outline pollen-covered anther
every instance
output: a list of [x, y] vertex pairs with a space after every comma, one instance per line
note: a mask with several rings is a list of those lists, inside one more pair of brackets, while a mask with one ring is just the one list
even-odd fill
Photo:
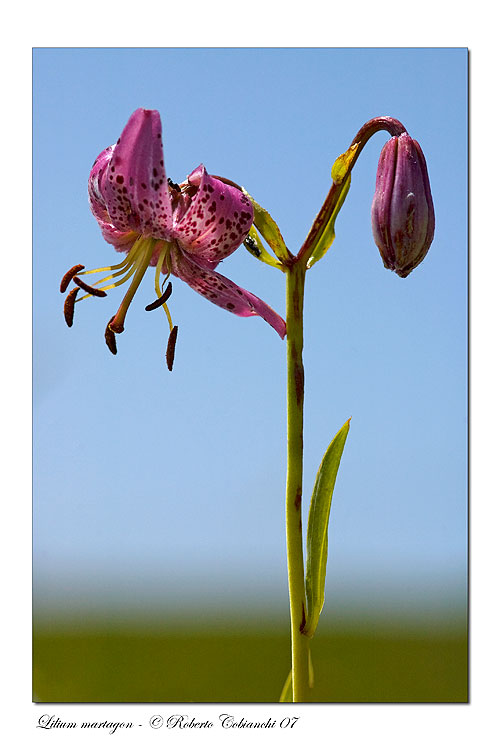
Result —
[[171, 332], [169, 336], [166, 353], [166, 361], [169, 371], [172, 371], [174, 359], [176, 342], [178, 330], [178, 326], [177, 325], [173, 327]]
[[74, 308], [76, 300], [76, 297], [79, 291], [78, 287], [71, 290], [67, 296], [64, 303], [64, 315], [66, 323], [70, 328], [73, 324], [74, 312]]
[[160, 307], [168, 300], [172, 293], [172, 284], [173, 283], [169, 282], [165, 291], [159, 298], [145, 307], [145, 311], [151, 311]]
[[90, 294], [94, 296], [103, 297], [107, 296], [106, 292], [100, 289], [97, 289], [87, 284], [83, 281], [77, 276], [74, 276], [72, 280], [79, 287], [83, 290]]
[[117, 349], [115, 332], [109, 327], [113, 320], [113, 317], [106, 326], [105, 333], [105, 342], [112, 354], [117, 355]]
[[74, 266], [67, 271], [63, 277], [61, 281], [60, 288], [61, 293], [64, 293], [67, 289], [70, 283], [76, 275], [86, 267], [80, 264]]

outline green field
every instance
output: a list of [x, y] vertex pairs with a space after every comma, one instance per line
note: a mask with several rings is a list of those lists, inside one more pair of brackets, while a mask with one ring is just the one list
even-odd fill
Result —
[[[34, 701], [42, 702], [276, 702], [288, 671], [289, 637], [285, 626], [266, 623], [260, 627], [254, 622], [236, 627], [208, 624], [197, 629], [190, 624], [161, 629], [158, 623], [96, 623], [84, 627], [47, 621], [35, 627], [33, 663], [34, 671]], [[312, 642], [315, 679], [311, 700], [318, 702], [467, 702], [467, 639], [464, 629], [452, 624], [435, 629], [394, 624], [358, 623], [321, 627]]]

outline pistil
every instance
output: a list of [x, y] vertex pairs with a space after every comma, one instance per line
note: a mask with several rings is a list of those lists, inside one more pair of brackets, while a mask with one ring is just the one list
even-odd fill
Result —
[[124, 329], [124, 323], [126, 314], [134, 296], [145, 274], [151, 259], [154, 247], [154, 241], [150, 238], [141, 238], [137, 240], [136, 245], [138, 245], [138, 258], [135, 264], [135, 274], [132, 282], [125, 295], [117, 312], [108, 325], [108, 328], [115, 333], [121, 333]]

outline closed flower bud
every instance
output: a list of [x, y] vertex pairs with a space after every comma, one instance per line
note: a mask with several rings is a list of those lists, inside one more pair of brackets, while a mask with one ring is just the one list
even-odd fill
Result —
[[435, 224], [434, 211], [426, 163], [420, 145], [405, 132], [392, 138], [385, 144], [380, 156], [377, 173], [375, 194], [372, 206], [372, 227], [374, 238], [386, 268], [393, 270], [404, 279], [425, 257], [433, 239]]

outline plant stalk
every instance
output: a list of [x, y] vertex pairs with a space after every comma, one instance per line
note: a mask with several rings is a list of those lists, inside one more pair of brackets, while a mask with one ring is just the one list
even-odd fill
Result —
[[299, 261], [292, 264], [287, 268], [286, 307], [287, 337], [287, 470], [286, 493], [286, 528], [288, 573], [291, 625], [292, 670], [292, 688], [293, 702], [303, 702], [307, 700], [309, 675], [308, 670], [309, 646], [308, 639], [302, 632], [306, 619], [306, 609], [301, 508], [302, 501], [304, 370], [302, 357], [303, 343], [303, 313], [305, 274], [305, 265]]

